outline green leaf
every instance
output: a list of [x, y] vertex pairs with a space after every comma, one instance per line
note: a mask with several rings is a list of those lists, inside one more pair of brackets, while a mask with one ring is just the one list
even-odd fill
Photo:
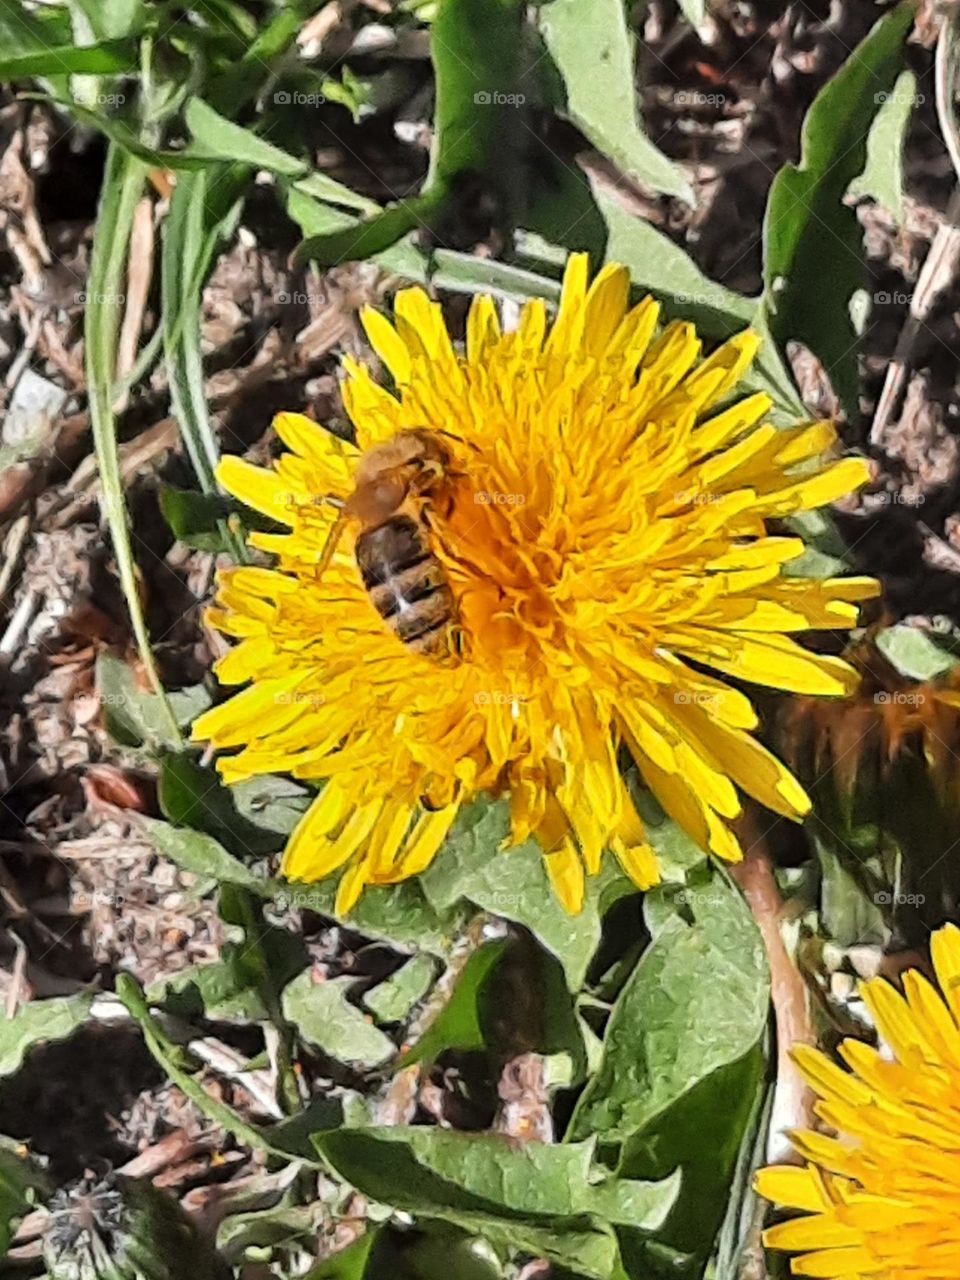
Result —
[[390, 1227], [369, 1227], [365, 1235], [309, 1272], [304, 1280], [381, 1280], [388, 1276], [398, 1280], [435, 1280], [440, 1274], [449, 1274], [457, 1280], [502, 1280], [504, 1273], [496, 1255], [489, 1245], [444, 1224], [440, 1224], [428, 1232], [421, 1230], [397, 1230]]
[[[265, 998], [264, 991], [270, 986], [275, 995], [307, 965], [308, 959], [302, 940], [291, 932], [257, 921], [253, 930], [255, 938], [249, 939], [250, 929], [246, 928], [240, 941], [227, 941], [221, 948], [221, 959], [212, 963], [193, 966], [158, 979], [146, 992], [149, 1003], [163, 1006], [169, 1012], [185, 1017], [203, 1016], [211, 1020], [263, 1022], [279, 1011], [279, 1001], [271, 995]], [[227, 919], [230, 913], [223, 909], [223, 902], [220, 913]]]
[[295, 181], [292, 185], [293, 190], [307, 196], [349, 209], [354, 209], [369, 214], [379, 212], [380, 208], [377, 203], [357, 193], [323, 173], [314, 171]]
[[199, 876], [212, 878], [218, 882], [244, 886], [263, 892], [265, 882], [229, 853], [212, 836], [187, 828], [175, 827], [166, 822], [147, 817], [139, 817], [145, 833], [159, 853], [168, 858], [181, 868]]
[[97, 37], [101, 39], [118, 40], [136, 33], [143, 25], [145, 18], [144, 0], [72, 0], [73, 5], [85, 15]]
[[229, 552], [232, 548], [231, 541], [224, 536], [221, 526], [236, 509], [236, 504], [223, 495], [178, 489], [162, 483], [159, 488], [159, 502], [162, 513], [173, 534], [179, 541], [192, 548], [213, 553]]
[[[38, 53], [50, 50], [53, 31], [49, 23], [41, 21], [18, 0], [13, 3], [5, 3], [0, 12], [0, 46], [11, 55]], [[69, 45], [71, 30], [68, 14], [64, 11], [55, 15], [56, 29], [56, 46]]]
[[0, 59], [0, 79], [7, 81], [37, 77], [57, 76], [67, 74], [82, 74], [105, 75], [134, 73], [138, 66], [136, 44], [125, 40], [109, 40], [85, 46], [68, 45], [52, 48], [46, 45], [32, 52], [10, 53], [5, 46]]
[[289, 1153], [274, 1144], [268, 1134], [243, 1120], [233, 1109], [212, 1096], [200, 1084], [182, 1065], [182, 1052], [168, 1040], [149, 1008], [143, 990], [130, 974], [120, 973], [116, 980], [117, 995], [141, 1030], [148, 1049], [169, 1078], [203, 1114], [249, 1148], [261, 1150], [285, 1160], [289, 1158]]
[[594, 1141], [562, 1145], [529, 1143], [518, 1146], [498, 1135], [449, 1131], [437, 1128], [398, 1126], [335, 1131], [317, 1137], [317, 1146], [343, 1177], [369, 1197], [409, 1212], [426, 1214], [433, 1208], [460, 1209], [537, 1222], [576, 1219], [586, 1215], [615, 1224], [629, 1224], [640, 1230], [653, 1230], [662, 1225], [676, 1197], [676, 1178], [654, 1184], [615, 1177], [593, 1163]]
[[516, 152], [518, 135], [517, 111], [523, 108], [523, 95], [517, 93], [518, 65], [524, 7], [520, 0], [442, 0], [431, 30], [431, 50], [436, 86], [433, 151], [427, 181], [419, 195], [385, 208], [366, 220], [345, 227], [314, 231], [296, 249], [295, 260], [331, 266], [345, 260], [364, 259], [384, 253], [419, 225], [433, 225], [454, 193], [460, 175], [483, 175], [505, 212], [513, 207], [516, 194], [512, 158]]
[[[673, 1254], [673, 1275], [699, 1276], [721, 1223], [740, 1145], [753, 1107], [763, 1067], [762, 1043], [768, 1010], [768, 974], [762, 941], [744, 902], [723, 873], [707, 870], [679, 894], [673, 888], [652, 892], [647, 899], [667, 895], [681, 910], [663, 923], [625, 985], [607, 1025], [600, 1066], [582, 1094], [571, 1121], [569, 1136], [575, 1140], [596, 1134], [603, 1154], [629, 1176], [660, 1177], [680, 1166], [683, 1178], [677, 1204], [656, 1240]], [[658, 1252], [629, 1232], [621, 1236], [629, 1265], [652, 1277], [661, 1275]]]
[[458, 978], [451, 997], [423, 1035], [399, 1061], [397, 1070], [422, 1060], [431, 1063], [444, 1052], [453, 1049], [465, 1052], [482, 1050], [486, 1045], [485, 1023], [483, 1001], [488, 981], [503, 957], [508, 940], [502, 939], [482, 945], [471, 955]]
[[[681, 319], [693, 322], [702, 338], [721, 340], [752, 326], [764, 342], [753, 368], [746, 374], [741, 385], [742, 394], [761, 389], [773, 397], [775, 408], [770, 420], [789, 425], [808, 416], [767, 328], [766, 315], [758, 300], [748, 298], [708, 279], [684, 251], [656, 228], [632, 215], [602, 190], [591, 191], [585, 179], [569, 179], [567, 189], [575, 180], [579, 194], [572, 208], [563, 190], [546, 189], [529, 212], [526, 222], [527, 234], [518, 236], [518, 247], [529, 265], [561, 271], [567, 250], [588, 250], [595, 269], [603, 262], [618, 262], [628, 267], [637, 295], [650, 293], [660, 302], [664, 320]], [[559, 238], [562, 249], [548, 242], [543, 236]], [[594, 224], [593, 236], [585, 229]]]
[[6, 1257], [14, 1236], [18, 1222], [32, 1207], [39, 1191], [46, 1190], [46, 1179], [35, 1161], [30, 1158], [19, 1144], [5, 1138], [0, 1138], [0, 1258]]
[[412, 1280], [433, 1280], [440, 1275], [453, 1275], [459, 1280], [504, 1280], [504, 1271], [494, 1250], [486, 1242], [452, 1230], [442, 1228], [428, 1233], [420, 1232], [399, 1241], [402, 1246], [402, 1264]]
[[913, 107], [916, 102], [916, 76], [910, 70], [900, 73], [890, 94], [882, 98], [880, 108], [872, 124], [867, 140], [867, 161], [865, 171], [851, 183], [847, 193], [852, 196], [872, 198], [891, 214], [897, 226], [901, 225], [903, 217], [903, 150], [906, 132]]
[[276, 775], [261, 775], [230, 785], [229, 790], [238, 816], [246, 820], [257, 830], [268, 834], [271, 842], [278, 836], [285, 837], [290, 835], [312, 802], [315, 793], [290, 778]]
[[[464, 1209], [446, 1209], [429, 1207], [416, 1214], [420, 1223], [442, 1222], [452, 1224], [485, 1240], [502, 1253], [513, 1252], [547, 1260], [553, 1264], [550, 1274], [552, 1280], [629, 1280], [621, 1265], [619, 1247], [613, 1229], [598, 1221], [590, 1228], [577, 1220], [577, 1226], [547, 1226]], [[375, 1275], [369, 1280], [380, 1280]]]
[[265, 170], [286, 178], [301, 180], [297, 184], [304, 192], [326, 201], [366, 212], [380, 211], [377, 204], [321, 173], [311, 173], [309, 163], [292, 155], [248, 129], [224, 117], [199, 98], [192, 98], [186, 108], [185, 119], [193, 139], [187, 154], [213, 161], [226, 161]]
[[692, 206], [694, 200], [692, 188], [681, 167], [663, 155], [642, 131], [637, 112], [634, 43], [627, 24], [624, 0], [550, 0], [536, 9], [544, 43], [564, 83], [564, 112], [599, 150], [609, 157], [625, 175], [661, 193], [679, 197]]
[[[238, 971], [231, 954], [229, 959], [189, 967], [159, 979], [148, 988], [145, 996], [151, 1005], [161, 1006], [167, 1011], [184, 1017], [203, 1016], [214, 1021], [261, 1021], [268, 1017], [260, 995], [249, 984], [248, 976]], [[229, 953], [231, 943], [224, 950]]]
[[419, 197], [414, 197], [393, 205], [365, 220], [361, 220], [342, 231], [334, 231], [310, 238], [299, 245], [295, 253], [295, 262], [301, 264], [312, 260], [322, 266], [333, 266], [345, 261], [365, 260], [383, 253], [409, 232], [418, 227], [431, 225], [445, 202], [445, 194], [438, 189]]
[[[103, 134], [113, 145], [123, 162], [128, 164], [138, 160], [143, 168], [167, 168], [179, 171], [200, 170], [209, 166], [210, 161], [205, 158], [190, 156], [184, 151], [159, 150], [144, 143], [133, 129], [121, 118], [90, 109], [80, 102], [68, 97], [31, 92], [20, 95], [25, 99], [53, 103], [81, 123]], [[93, 293], [90, 276], [88, 276], [87, 294]], [[115, 195], [119, 193], [120, 188], [111, 186], [110, 191]], [[101, 192], [107, 194], [106, 184]]]
[[375, 1027], [361, 1011], [348, 1001], [347, 996], [356, 979], [344, 977], [315, 982], [312, 971], [306, 971], [288, 984], [281, 995], [284, 1016], [297, 1027], [305, 1040], [333, 1059], [359, 1068], [373, 1068], [381, 1065], [396, 1054], [396, 1047], [391, 1039]]
[[[890, 901], [891, 896], [866, 883], [870, 878], [869, 868], [858, 866], [852, 850], [846, 846], [846, 831], [838, 840], [829, 828], [822, 828], [820, 822], [814, 822], [811, 834], [812, 844], [819, 863], [821, 878], [819, 907], [822, 927], [828, 937], [843, 948], [860, 944], [884, 946], [889, 938], [884, 912], [877, 899]], [[854, 866], [859, 874], [853, 874]]]
[[759, 1040], [766, 1022], [768, 999], [766, 962], [761, 940], [742, 898], [716, 870], [700, 889], [682, 889], [683, 905], [695, 914], [692, 923], [675, 913], [644, 954], [620, 996], [607, 1027], [601, 1068], [582, 1096], [570, 1125], [574, 1140], [598, 1133], [606, 1144], [626, 1142], [700, 1078], [737, 1059]]
[[337, 920], [346, 927], [368, 937], [385, 940], [397, 947], [431, 951], [441, 955], [445, 954], [459, 923], [460, 915], [456, 910], [438, 911], [432, 907], [415, 881], [406, 881], [394, 886], [365, 888], [360, 900], [347, 917], [337, 917], [334, 908], [338, 878], [330, 877], [316, 883], [276, 880], [268, 882], [267, 887], [279, 907], [295, 906]]
[[173, 824], [199, 829], [221, 841], [233, 852], [244, 855], [277, 853], [313, 798], [311, 793], [290, 779], [266, 775], [232, 786], [225, 786], [215, 768], [202, 766], [188, 753], [166, 754], [161, 761], [158, 794], [161, 811]]
[[321, 1202], [313, 1205], [290, 1205], [286, 1195], [279, 1205], [268, 1209], [233, 1212], [219, 1225], [216, 1241], [218, 1250], [232, 1263], [251, 1262], [256, 1258], [268, 1259], [277, 1246], [287, 1248], [300, 1244], [310, 1249], [323, 1223], [326, 1207]]
[[939, 679], [954, 670], [960, 660], [957, 655], [946, 650], [928, 633], [916, 627], [905, 624], [899, 624], [881, 630], [875, 637], [876, 647], [901, 675], [920, 681], [930, 681]]
[[675, 822], [667, 817], [651, 792], [644, 787], [635, 768], [630, 768], [624, 775], [634, 803], [646, 830], [648, 839], [656, 854], [664, 880], [685, 882], [691, 870], [702, 866], [706, 860], [706, 855], [693, 839]]
[[[518, 232], [517, 241], [522, 265], [496, 262], [452, 250], [438, 249], [429, 255], [415, 246], [409, 237], [374, 255], [382, 269], [433, 287], [471, 295], [482, 292], [521, 303], [537, 297], [555, 303], [560, 297], [559, 279], [568, 250], [589, 250], [596, 268], [604, 261], [620, 261], [629, 268], [637, 296], [650, 291], [661, 303], [664, 320], [679, 318], [693, 321], [704, 339], [723, 339], [752, 326], [764, 341], [753, 369], [743, 378], [742, 393], [764, 390], [775, 400], [770, 420], [789, 425], [808, 416], [767, 327], [766, 315], [758, 302], [710, 281], [681, 249], [655, 228], [631, 215], [606, 194], [584, 191], [585, 209], [596, 217], [597, 237], [584, 237], [585, 220], [551, 189], [524, 218], [526, 229]], [[335, 232], [354, 238], [360, 222], [293, 189], [287, 196], [287, 211], [307, 237]], [[563, 248], [548, 242], [545, 234], [564, 238]]]
[[398, 1023], [407, 1018], [414, 1006], [426, 996], [436, 976], [436, 965], [430, 954], [422, 953], [410, 958], [397, 971], [368, 991], [363, 998], [363, 1003], [380, 1023]]
[[718, 1241], [714, 1280], [742, 1280], [746, 1260], [756, 1249], [756, 1229], [758, 1220], [765, 1212], [753, 1187], [754, 1175], [766, 1162], [766, 1149], [774, 1098], [774, 1082], [768, 1079], [757, 1093], [754, 1112], [746, 1128], [737, 1161], [729, 1203]]
[[506, 198], [504, 184], [509, 182], [509, 158], [516, 148], [517, 110], [524, 102], [509, 100], [516, 95], [524, 5], [518, 0], [442, 0], [431, 30], [431, 49], [436, 85], [435, 138], [428, 183], [449, 185], [457, 175], [468, 172], [488, 174]]
[[[213, 263], [216, 248], [222, 238], [231, 233], [240, 215], [241, 199], [229, 199], [233, 188], [223, 167], [218, 165], [214, 183], [206, 172], [181, 175], [171, 199], [169, 212], [164, 224], [161, 286], [164, 351], [170, 385], [172, 407], [202, 492], [209, 494], [216, 492], [215, 471], [220, 452], [207, 404], [200, 339], [200, 317], [203, 283]], [[219, 195], [215, 213], [211, 217], [209, 201], [214, 184]], [[238, 560], [245, 558], [241, 540], [234, 537]]]
[[[104, 712], [108, 731], [114, 739], [123, 745], [132, 746], [144, 745], [153, 750], [176, 747], [181, 739], [173, 736], [177, 726], [206, 708], [210, 702], [209, 696], [199, 686], [192, 690], [181, 691], [179, 715], [170, 695], [163, 701], [154, 693], [139, 687], [133, 672], [125, 662], [108, 653], [98, 656], [96, 667], [96, 684]], [[173, 716], [174, 730], [170, 728], [169, 715]]]
[[92, 431], [101, 487], [100, 507], [108, 525], [122, 587], [144, 671], [154, 691], [164, 740], [178, 745], [180, 738], [176, 715], [166, 697], [153, 656], [140, 598], [120, 467], [116, 424], [112, 397], [127, 252], [135, 211], [142, 194], [146, 171], [140, 163], [113, 147], [109, 149], [98, 209], [87, 285], [88, 297], [85, 312], [85, 366]]
[[302, 177], [310, 168], [306, 162], [290, 155], [254, 133], [221, 115], [199, 98], [193, 97], [187, 105], [184, 117], [193, 139], [188, 149], [190, 154], [210, 160], [223, 160], [245, 164], [289, 177]]
[[307, 1273], [303, 1280], [364, 1280], [367, 1275], [367, 1268], [383, 1228], [377, 1227], [368, 1227], [364, 1234], [350, 1245], [334, 1254]]
[[19, 1070], [27, 1053], [34, 1045], [66, 1039], [86, 1021], [92, 1004], [92, 995], [78, 994], [73, 996], [33, 1001], [23, 1006], [14, 1017], [0, 1021], [0, 1077], [8, 1076]]
[[912, 5], [903, 4], [880, 19], [831, 80], [818, 93], [804, 120], [800, 166], [788, 165], [778, 173], [771, 188], [764, 223], [765, 261], [765, 303], [771, 328], [782, 350], [790, 339], [802, 342], [821, 360], [849, 416], [858, 410], [857, 327], [852, 311], [856, 294], [867, 286], [861, 229], [855, 211], [842, 202], [850, 185], [867, 167], [867, 139], [872, 123], [902, 68], [905, 38], [915, 19]]
[[821, 578], [841, 575], [851, 570], [852, 566], [848, 549], [830, 513], [824, 509], [796, 513], [784, 522], [789, 532], [801, 536], [807, 548], [802, 555], [786, 564], [784, 571], [789, 576]]
[[578, 990], [600, 937], [600, 896], [608, 877], [589, 882], [585, 906], [577, 916], [569, 916], [556, 899], [543, 865], [543, 854], [534, 840], [503, 852], [499, 851], [510, 830], [507, 803], [482, 796], [461, 810], [439, 856], [419, 880], [430, 903], [439, 911], [446, 911], [462, 898], [487, 911], [526, 926], [563, 964], [571, 990]]

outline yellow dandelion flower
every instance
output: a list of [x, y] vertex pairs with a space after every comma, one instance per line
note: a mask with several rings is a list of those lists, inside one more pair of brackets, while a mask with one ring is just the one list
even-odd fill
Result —
[[[772, 402], [760, 393], [721, 408], [756, 351], [758, 339], [746, 331], [703, 360], [693, 326], [671, 322], [657, 337], [657, 306], [650, 298], [630, 308], [628, 270], [607, 265], [590, 285], [586, 257], [570, 259], [552, 327], [542, 300], [524, 306], [516, 332], [502, 332], [490, 297], [473, 300], [462, 354], [451, 343], [439, 306], [417, 288], [397, 295], [394, 324], [369, 309], [363, 318], [370, 341], [395, 380], [394, 394], [377, 384], [363, 364], [345, 361], [344, 403], [356, 430], [356, 448], [294, 413], [278, 416], [275, 430], [289, 450], [270, 471], [227, 457], [218, 469], [223, 486], [252, 507], [290, 526], [289, 534], [253, 534], [251, 544], [278, 557], [276, 569], [237, 567], [222, 574], [212, 623], [239, 642], [217, 666], [221, 682], [250, 686], [196, 721], [194, 738], [241, 751], [218, 761], [228, 782], [275, 771], [326, 784], [287, 844], [282, 870], [291, 879], [314, 880], [342, 870], [337, 909], [349, 910], [365, 884], [390, 884], [422, 872], [436, 855], [461, 805], [481, 792], [509, 795], [512, 843], [538, 838], [555, 892], [573, 912], [608, 848], [640, 888], [658, 881], [658, 865], [619, 769], [618, 750], [625, 747], [659, 803], [703, 848], [731, 861], [741, 854], [728, 822], [741, 812], [737, 787], [780, 814], [802, 818], [810, 803], [794, 777], [750, 735], [758, 720], [748, 698], [702, 668], [775, 689], [837, 697], [851, 691], [857, 676], [846, 663], [802, 649], [790, 633], [854, 625], [859, 601], [877, 590], [869, 578], [811, 581], [783, 576], [782, 567], [804, 549], [800, 538], [770, 535], [764, 522], [831, 502], [867, 480], [863, 460], [821, 461], [835, 434], [825, 422], [780, 431], [764, 422]], [[383, 515], [392, 491], [429, 547], [430, 636], [408, 644], [426, 615], [395, 591], [402, 618], [384, 618], [384, 599], [365, 590], [355, 552], [359, 532]], [[367, 494], [371, 451], [399, 438], [389, 485], [361, 504], [355, 490], [358, 464]], [[328, 542], [338, 514], [323, 495], [348, 503], [346, 530], [328, 564]]]
[[960, 1054], [960, 929], [948, 924], [932, 936], [932, 959], [941, 994], [915, 969], [903, 974], [903, 996], [882, 978], [861, 985], [861, 993], [894, 1060], [860, 1041], [845, 1040], [839, 1054], [850, 1070], [846, 1072], [817, 1050], [807, 1046], [795, 1052], [796, 1062], [819, 1099], [815, 1113], [837, 1136], [805, 1131], [792, 1135], [793, 1144], [807, 1162], [806, 1167], [770, 1167], [757, 1174], [757, 1189], [765, 1198], [804, 1213], [763, 1233], [766, 1246], [799, 1253], [790, 1266], [794, 1274], [832, 1280], [955, 1280], [960, 1274]]

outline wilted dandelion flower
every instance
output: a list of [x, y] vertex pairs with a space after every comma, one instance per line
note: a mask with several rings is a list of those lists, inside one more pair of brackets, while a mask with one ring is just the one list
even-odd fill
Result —
[[[228, 782], [271, 771], [327, 783], [289, 840], [282, 869], [292, 879], [314, 880], [343, 869], [337, 909], [349, 910], [365, 884], [390, 884], [423, 871], [435, 856], [461, 806], [481, 791], [509, 795], [513, 844], [537, 837], [555, 890], [568, 910], [577, 910], [607, 848], [640, 888], [658, 881], [658, 865], [619, 769], [618, 749], [625, 746], [660, 805], [705, 849], [732, 862], [741, 852], [728, 823], [740, 813], [738, 787], [780, 814], [800, 818], [810, 805], [801, 785], [750, 735], [758, 720], [748, 699], [703, 668], [775, 689], [830, 696], [847, 694], [857, 679], [849, 665], [802, 649], [789, 633], [854, 625], [857, 601], [875, 593], [871, 579], [807, 580], [783, 576], [783, 566], [804, 551], [801, 539], [768, 534], [765, 521], [832, 502], [868, 478], [863, 460], [820, 461], [836, 436], [826, 422], [781, 431], [763, 422], [772, 401], [760, 393], [719, 409], [754, 355], [758, 338], [743, 332], [704, 360], [692, 325], [672, 322], [656, 337], [657, 306], [650, 298], [630, 308], [627, 269], [607, 265], [589, 288], [587, 259], [571, 257], [553, 325], [541, 300], [525, 305], [516, 332], [502, 333], [490, 297], [473, 300], [462, 355], [450, 342], [440, 307], [417, 288], [397, 295], [394, 325], [372, 310], [363, 315], [368, 337], [395, 381], [392, 394], [352, 359], [345, 362], [344, 401], [359, 443], [345, 444], [302, 416], [281, 413], [274, 426], [289, 450], [270, 471], [227, 457], [218, 471], [224, 486], [253, 508], [291, 526], [289, 534], [252, 534], [251, 544], [278, 557], [277, 569], [237, 567], [222, 574], [213, 624], [240, 641], [216, 668], [222, 682], [250, 687], [196, 721], [194, 737], [241, 751], [218, 762]], [[429, 544], [452, 594], [459, 650], [445, 662], [398, 639], [365, 590], [354, 554], [356, 520], [320, 571], [335, 512], [322, 497], [348, 498], [365, 451], [406, 431], [434, 433], [447, 456], [446, 476], [417, 509], [429, 527]]]
[[[785, 758], [800, 777], [829, 781], [840, 796], [850, 796], [855, 789], [864, 791], [874, 808], [882, 810], [887, 802], [902, 806], [896, 787], [898, 767], [912, 756], [925, 761], [935, 793], [955, 803], [960, 797], [956, 760], [960, 744], [960, 681], [955, 673], [935, 681], [920, 682], [901, 675], [867, 634], [846, 650], [845, 658], [861, 676], [856, 696], [839, 704], [814, 699], [798, 698], [781, 708], [779, 736]], [[911, 773], [908, 784], [916, 787]]]
[[883, 978], [861, 985], [861, 993], [894, 1060], [888, 1061], [877, 1049], [855, 1040], [844, 1041], [839, 1054], [850, 1069], [846, 1072], [812, 1047], [799, 1048], [795, 1056], [804, 1077], [819, 1097], [816, 1114], [837, 1136], [805, 1131], [792, 1135], [792, 1142], [807, 1162], [805, 1167], [771, 1167], [758, 1174], [758, 1191], [770, 1200], [805, 1213], [764, 1233], [766, 1246], [801, 1253], [791, 1263], [793, 1274], [836, 1280], [955, 1280], [960, 1274], [960, 1181], [957, 1162], [960, 1145], [960, 930], [950, 924], [933, 935], [930, 946], [941, 995], [917, 970], [906, 971], [903, 997]]

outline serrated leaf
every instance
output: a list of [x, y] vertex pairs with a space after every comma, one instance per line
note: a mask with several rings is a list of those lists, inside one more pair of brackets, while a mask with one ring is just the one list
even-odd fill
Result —
[[422, 953], [410, 958], [394, 973], [366, 993], [363, 998], [363, 1003], [380, 1023], [399, 1023], [407, 1017], [413, 1008], [427, 993], [436, 975], [436, 965], [430, 954]]
[[201, 832], [147, 817], [140, 817], [139, 821], [150, 841], [159, 852], [185, 870], [201, 877], [211, 878], [219, 883], [234, 884], [262, 891], [265, 883], [212, 837]]
[[628, 28], [623, 0], [550, 0], [536, 9], [545, 46], [564, 83], [563, 112], [601, 152], [608, 156], [624, 174], [656, 191], [694, 203], [692, 187], [681, 166], [665, 157], [643, 132], [637, 114], [633, 38]]
[[682, 1180], [678, 1202], [652, 1245], [629, 1232], [621, 1236], [628, 1271], [646, 1275], [700, 1276], [723, 1216], [727, 1193], [763, 1069], [762, 1041], [768, 1012], [769, 981], [763, 944], [743, 899], [722, 873], [713, 870], [699, 878], [695, 888], [656, 890], [647, 897], [667, 896], [677, 903], [677, 912], [661, 926], [624, 987], [607, 1025], [600, 1066], [581, 1096], [569, 1127], [572, 1140], [596, 1134], [604, 1154], [629, 1176], [658, 1177], [680, 1165]]
[[903, 216], [903, 149], [907, 128], [913, 107], [917, 101], [915, 74], [907, 69], [898, 77], [891, 92], [884, 97], [867, 137], [867, 162], [863, 173], [851, 183], [847, 193], [854, 197], [870, 197], [892, 215], [895, 225], [900, 226]]
[[192, 966], [159, 979], [147, 989], [146, 998], [151, 1005], [163, 1006], [167, 1011], [185, 1017], [202, 1016], [215, 1021], [240, 1019], [246, 1021], [262, 1021], [268, 1016], [261, 998], [231, 961], [223, 960], [207, 964]]
[[[761, 939], [742, 899], [716, 871], [699, 889], [684, 889], [682, 906], [696, 915], [691, 923], [676, 912], [642, 957], [615, 1006], [604, 1040], [604, 1055], [600, 1070], [583, 1093], [571, 1123], [571, 1137], [583, 1139], [591, 1133], [600, 1134], [606, 1144], [626, 1141], [696, 1081], [741, 1056], [760, 1038], [766, 1022], [768, 999], [766, 962]], [[722, 990], [722, 1003], [715, 997]]]
[[267, 890], [280, 908], [292, 906], [337, 920], [345, 927], [372, 938], [383, 939], [398, 947], [445, 954], [463, 914], [455, 908], [445, 911], [435, 910], [426, 899], [417, 882], [405, 881], [395, 886], [366, 888], [357, 904], [346, 917], [337, 916], [334, 908], [338, 883], [337, 877], [329, 877], [323, 881], [312, 883], [277, 880], [267, 881]]
[[371, 1068], [379, 1066], [396, 1054], [396, 1047], [391, 1039], [373, 1025], [361, 1011], [348, 1001], [347, 994], [356, 981], [348, 976], [316, 982], [311, 971], [306, 971], [284, 987], [282, 998], [283, 1015], [297, 1027], [305, 1040], [318, 1048], [329, 1057], [356, 1067]]
[[579, 988], [600, 937], [600, 896], [608, 876], [589, 882], [584, 910], [572, 917], [562, 909], [549, 883], [539, 846], [532, 840], [519, 847], [500, 852], [500, 847], [510, 831], [507, 803], [482, 796], [461, 811], [438, 857], [420, 880], [427, 899], [438, 911], [446, 911], [463, 898], [483, 909], [526, 926], [563, 965], [572, 991]]
[[28, 1051], [35, 1045], [67, 1038], [85, 1022], [89, 1014], [93, 996], [85, 994], [33, 1001], [23, 1006], [14, 1017], [0, 1021], [0, 1077], [11, 1075], [19, 1069]]
[[207, 964], [193, 966], [158, 979], [146, 992], [149, 1004], [165, 1006], [166, 1011], [186, 1017], [203, 1016], [211, 1020], [258, 1022], [270, 1018], [272, 1001], [264, 998], [265, 975], [275, 992], [290, 982], [309, 962], [301, 938], [286, 930], [258, 923], [253, 944], [248, 939], [248, 929], [240, 942], [229, 941], [221, 946], [221, 959]]
[[397, 1126], [326, 1133], [317, 1138], [317, 1147], [352, 1185], [374, 1199], [414, 1213], [442, 1208], [491, 1213], [510, 1219], [525, 1219], [533, 1223], [575, 1219], [583, 1215], [650, 1231], [662, 1225], [676, 1197], [678, 1179], [650, 1183], [618, 1178], [594, 1163], [594, 1141], [557, 1145], [530, 1143], [517, 1146], [499, 1135], [454, 1132], [435, 1128]]
[[927, 632], [906, 624], [899, 624], [881, 630], [875, 637], [876, 646], [886, 659], [903, 675], [911, 679], [926, 681], [937, 680], [955, 669], [960, 661], [957, 655], [946, 650]]
[[[772, 330], [782, 350], [790, 339], [804, 343], [820, 360], [849, 416], [858, 410], [858, 325], [853, 311], [857, 293], [865, 289], [867, 279], [860, 226], [855, 211], [843, 201], [849, 186], [867, 166], [867, 139], [873, 121], [902, 68], [905, 38], [914, 20], [914, 8], [905, 3], [881, 18], [836, 74], [819, 92], [804, 119], [800, 166], [788, 165], [779, 171], [771, 188], [764, 221], [765, 263], [765, 304]], [[829, 291], [823, 288], [824, 279], [831, 281]]]

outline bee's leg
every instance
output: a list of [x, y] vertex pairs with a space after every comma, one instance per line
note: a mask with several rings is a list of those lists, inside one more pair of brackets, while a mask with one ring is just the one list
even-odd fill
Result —
[[317, 565], [317, 578], [322, 577], [331, 562], [345, 528], [347, 518], [343, 501], [331, 495], [325, 495], [321, 501], [325, 504], [331, 506], [336, 510], [337, 514], [332, 524]]

